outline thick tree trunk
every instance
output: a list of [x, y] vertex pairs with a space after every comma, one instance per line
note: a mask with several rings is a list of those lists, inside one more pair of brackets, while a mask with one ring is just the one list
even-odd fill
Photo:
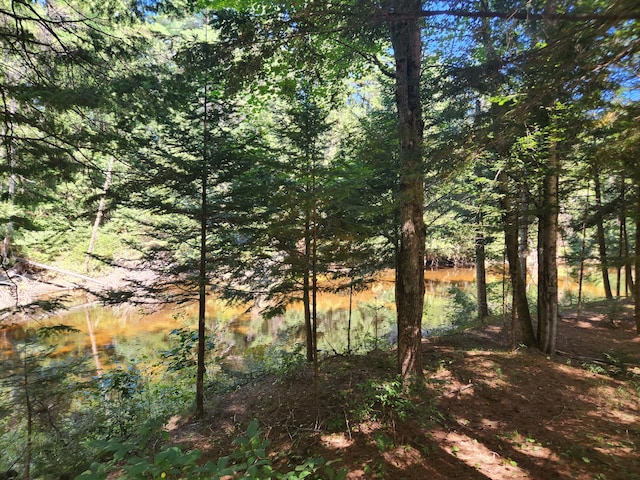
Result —
[[602, 207], [602, 197], [600, 180], [598, 172], [594, 172], [594, 180], [597, 221], [597, 235], [600, 259], [600, 263], [603, 280], [603, 284], [606, 298], [611, 299], [613, 298], [609, 276], [605, 234]]
[[528, 302], [526, 295], [526, 286], [524, 280], [524, 276], [521, 271], [521, 265], [518, 253], [519, 212], [511, 203], [508, 185], [508, 176], [505, 171], [501, 171], [498, 176], [499, 186], [502, 196], [501, 203], [501, 207], [503, 211], [503, 220], [505, 239], [506, 254], [509, 265], [509, 273], [512, 284], [513, 310], [517, 317], [520, 328], [521, 342], [527, 346], [532, 346], [536, 344], [536, 338], [533, 329]]
[[558, 317], [558, 284], [557, 261], [557, 247], [559, 202], [558, 193], [559, 163], [557, 153], [552, 144], [549, 160], [548, 168], [543, 182], [542, 207], [539, 224], [538, 254], [539, 258], [538, 291], [538, 337], [540, 350], [550, 355], [554, 355], [556, 346], [556, 336]]
[[400, 220], [400, 245], [398, 255], [396, 282], [396, 299], [398, 334], [398, 367], [403, 380], [422, 377], [421, 344], [421, 325], [425, 291], [424, 272], [425, 228], [423, 216], [424, 204], [424, 188], [422, 151], [423, 137], [423, 124], [420, 93], [420, 81], [422, 52], [421, 29], [421, 12], [422, 2], [418, 0], [395, 0], [390, 2], [391, 12], [389, 24], [396, 68], [396, 100], [400, 149], [400, 171], [398, 204]]

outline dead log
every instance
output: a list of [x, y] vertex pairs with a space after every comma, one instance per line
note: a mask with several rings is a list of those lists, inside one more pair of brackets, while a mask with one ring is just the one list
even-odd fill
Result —
[[99, 285], [107, 289], [112, 289], [111, 285], [105, 283], [99, 280], [80, 274], [49, 265], [43, 264], [36, 262], [23, 258], [16, 258], [17, 262], [23, 263], [25, 265], [37, 268], [43, 270], [51, 271], [60, 274], [76, 278]]

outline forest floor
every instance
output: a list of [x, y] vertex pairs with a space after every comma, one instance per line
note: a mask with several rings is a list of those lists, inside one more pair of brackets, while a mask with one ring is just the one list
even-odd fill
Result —
[[168, 427], [174, 442], [203, 450], [208, 459], [228, 454], [232, 440], [242, 434], [252, 419], [258, 419], [264, 436], [268, 439], [274, 466], [296, 465], [308, 457], [320, 455], [348, 471], [347, 479], [536, 479], [625, 480], [640, 479], [640, 335], [636, 337], [629, 304], [621, 310], [614, 325], [607, 314], [611, 307], [604, 304], [590, 306], [578, 319], [575, 311], [564, 311], [558, 329], [558, 355], [552, 359], [535, 350], [522, 347], [510, 351], [508, 329], [496, 324], [423, 341], [425, 387], [406, 397], [395, 380], [395, 352], [376, 351], [366, 356], [334, 356], [321, 361], [316, 387], [312, 367], [305, 367], [284, 379], [273, 375], [211, 400], [207, 419], [197, 422], [188, 418], [175, 419]]

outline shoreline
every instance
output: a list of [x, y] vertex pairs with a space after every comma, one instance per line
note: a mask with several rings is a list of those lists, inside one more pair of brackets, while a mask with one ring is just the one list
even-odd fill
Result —
[[27, 269], [24, 262], [17, 267], [5, 271], [0, 276], [0, 325], [8, 319], [15, 321], [22, 317], [35, 313], [28, 310], [38, 309], [43, 313], [50, 313], [38, 307], [38, 302], [47, 301], [53, 303], [63, 301], [65, 296], [75, 296], [82, 293], [87, 295], [87, 303], [92, 303], [106, 297], [110, 293], [131, 288], [135, 285], [137, 290], [142, 285], [154, 283], [157, 276], [153, 271], [117, 266], [96, 277], [91, 277], [53, 267], [47, 270], [33, 266], [38, 264], [26, 263]]

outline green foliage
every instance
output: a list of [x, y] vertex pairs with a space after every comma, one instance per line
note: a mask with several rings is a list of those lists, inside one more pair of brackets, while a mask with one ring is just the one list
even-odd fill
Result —
[[[181, 327], [170, 331], [170, 338], [172, 339], [173, 347], [166, 351], [160, 353], [162, 362], [170, 372], [182, 372], [195, 375], [195, 371], [197, 356], [198, 332], [194, 329], [186, 327]], [[216, 334], [212, 331], [205, 340], [205, 352], [214, 352], [216, 348]]]
[[152, 455], [140, 455], [140, 448], [145, 446], [148, 440], [145, 436], [127, 441], [119, 439], [94, 444], [95, 448], [109, 454], [112, 458], [106, 462], [94, 462], [89, 469], [77, 477], [78, 480], [102, 480], [113, 477], [114, 472], [121, 479], [176, 479], [181, 478], [218, 480], [229, 477], [262, 480], [300, 480], [304, 479], [315, 480], [343, 480], [346, 476], [346, 470], [335, 470], [331, 462], [326, 462], [322, 457], [310, 458], [298, 465], [288, 467], [293, 469], [284, 473], [276, 472], [272, 465], [272, 459], [267, 453], [270, 442], [263, 438], [257, 420], [252, 420], [245, 433], [232, 442], [233, 450], [231, 454], [220, 458], [215, 462], [209, 461], [202, 466], [199, 461], [202, 455], [202, 451], [194, 450], [185, 452], [178, 446], [167, 447]]
[[380, 383], [373, 381], [369, 381], [359, 386], [365, 397], [365, 403], [370, 409], [367, 416], [371, 415], [374, 419], [379, 414], [384, 417], [388, 415], [391, 411], [396, 414], [399, 418], [404, 419], [408, 413], [412, 411], [412, 403], [407, 396], [405, 388], [400, 380], [394, 380]]
[[453, 326], [458, 327], [463, 327], [475, 321], [477, 317], [476, 313], [477, 309], [477, 304], [475, 298], [468, 292], [455, 285], [448, 290], [451, 297], [447, 310], [447, 317]]
[[303, 352], [304, 348], [304, 344], [298, 343], [294, 344], [293, 348], [287, 347], [286, 335], [282, 335], [277, 342], [265, 348], [257, 348], [248, 350], [245, 360], [246, 364], [251, 376], [256, 377], [269, 374], [275, 374], [283, 378], [290, 378], [300, 371], [301, 367], [307, 362]]

